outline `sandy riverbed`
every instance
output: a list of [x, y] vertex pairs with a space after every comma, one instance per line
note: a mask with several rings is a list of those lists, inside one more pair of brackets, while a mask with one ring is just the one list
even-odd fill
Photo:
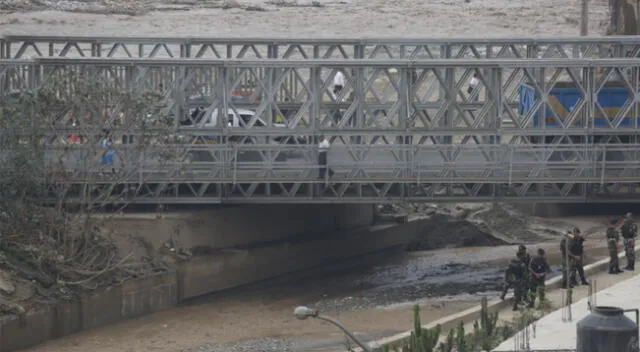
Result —
[[[419, 301], [423, 309], [423, 323], [466, 309], [476, 304], [481, 296], [496, 297], [501, 286], [502, 269], [515, 252], [516, 246], [505, 246], [447, 249], [419, 252], [375, 255], [354, 268], [340, 267], [310, 280], [268, 287], [256, 286], [227, 294], [207, 297], [183, 307], [48, 342], [27, 352], [82, 352], [87, 351], [112, 352], [163, 352], [282, 351], [337, 350], [342, 344], [345, 338], [331, 326], [314, 321], [300, 322], [292, 317], [292, 308], [298, 305], [307, 305], [322, 308], [327, 314], [337, 317], [367, 341], [409, 329], [412, 323], [411, 305]], [[588, 262], [592, 262], [606, 256], [605, 243], [597, 226], [603, 222], [601, 218], [573, 218], [564, 220], [594, 232], [587, 239]], [[558, 241], [529, 245], [532, 251], [539, 247], [546, 248], [552, 264], [559, 264]]]

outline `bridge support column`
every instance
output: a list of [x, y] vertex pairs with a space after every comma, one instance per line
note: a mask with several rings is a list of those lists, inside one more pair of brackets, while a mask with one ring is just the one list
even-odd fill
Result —
[[215, 209], [168, 213], [163, 213], [159, 219], [157, 214], [125, 214], [107, 218], [104, 226], [108, 229], [116, 230], [120, 234], [131, 234], [142, 238], [157, 248], [172, 239], [187, 249], [196, 248], [221, 249], [249, 246], [263, 243], [296, 238], [302, 239], [306, 236], [316, 236], [320, 233], [349, 230], [371, 226], [374, 218], [374, 206], [370, 204], [275, 205], [234, 206]]

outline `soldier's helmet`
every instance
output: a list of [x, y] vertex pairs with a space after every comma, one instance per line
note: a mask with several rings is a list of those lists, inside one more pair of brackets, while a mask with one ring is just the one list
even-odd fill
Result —
[[519, 245], [518, 250], [518, 252], [526, 252], [526, 246], [524, 245]]

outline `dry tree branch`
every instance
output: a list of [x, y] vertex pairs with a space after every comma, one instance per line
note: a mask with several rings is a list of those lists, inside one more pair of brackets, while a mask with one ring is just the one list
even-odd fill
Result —
[[[100, 233], [95, 218], [95, 211], [115, 204], [120, 210], [128, 204], [128, 188], [118, 186], [131, 183], [148, 156], [156, 157], [164, 148], [149, 141], [161, 141], [171, 132], [168, 128], [172, 118], [160, 113], [167, 110], [163, 95], [136, 94], [136, 89], [125, 89], [117, 85], [119, 81], [96, 68], [79, 70], [56, 67], [50, 73], [42, 86], [25, 88], [21, 86], [13, 91], [6, 89], [12, 82], [0, 82], [0, 159], [4, 167], [0, 169], [0, 251], [7, 254], [8, 261], [5, 265], [17, 271], [30, 272], [59, 284], [86, 288], [97, 287], [99, 279], [111, 275], [110, 280], [118, 282], [130, 276], [152, 271], [153, 263], [136, 258], [131, 254], [121, 255], [113, 239]], [[100, 140], [106, 135], [116, 139], [132, 130], [136, 130], [139, 142], [129, 145], [115, 145], [123, 160], [120, 172], [108, 176], [107, 182], [115, 186], [104, 186], [96, 176], [99, 162]], [[71, 134], [81, 136], [80, 142], [68, 142]], [[119, 113], [127, 114], [128, 120], [118, 122]], [[153, 116], [153, 126], [145, 127], [148, 117]], [[81, 205], [75, 208], [69, 208], [70, 200]]]
[[[127, 260], [129, 259], [130, 255], [128, 255], [120, 260], [118, 263], [112, 265], [110, 261], [107, 266], [103, 269], [97, 272], [83, 271], [87, 274], [91, 276], [83, 280], [73, 282], [71, 281], [58, 280], [59, 283], [67, 285], [82, 285], [88, 283], [93, 280], [104, 274], [117, 268], [121, 265]], [[79, 268], [75, 270], [79, 273]]]

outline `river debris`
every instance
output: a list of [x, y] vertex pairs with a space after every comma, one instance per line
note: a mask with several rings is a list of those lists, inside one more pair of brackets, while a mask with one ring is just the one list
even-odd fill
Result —
[[528, 215], [507, 204], [495, 203], [474, 203], [451, 205], [444, 205], [425, 203], [418, 204], [394, 205], [378, 206], [378, 212], [381, 217], [391, 217], [396, 216], [429, 218], [432, 222], [431, 226], [408, 245], [408, 250], [423, 250], [447, 247], [476, 246], [540, 242], [561, 236], [569, 225], [550, 219], [546, 219]]

